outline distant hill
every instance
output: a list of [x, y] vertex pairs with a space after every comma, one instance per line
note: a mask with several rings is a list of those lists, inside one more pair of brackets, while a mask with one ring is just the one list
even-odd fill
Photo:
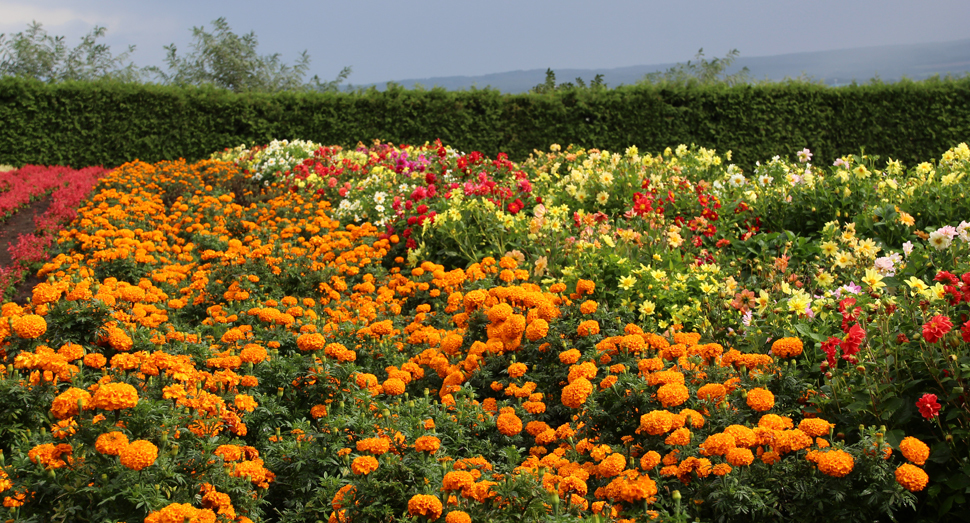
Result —
[[[916, 81], [938, 74], [960, 76], [970, 73], [970, 38], [948, 42], [870, 47], [756, 57], [739, 57], [728, 72], [734, 72], [748, 66], [753, 79], [781, 80], [803, 76], [834, 86], [850, 84], [854, 81], [863, 83], [877, 77], [886, 82], [896, 81], [905, 77]], [[393, 80], [408, 89], [420, 85], [428, 89], [437, 86], [450, 90], [491, 87], [506, 93], [522, 93], [545, 81], [545, 69], [533, 69], [473, 76], [457, 76]], [[608, 87], [633, 84], [651, 72], [666, 71], [676, 63], [641, 65], [609, 69], [555, 69], [557, 82], [573, 81], [577, 76], [588, 82], [601, 73]], [[382, 90], [386, 83], [370, 84]]]

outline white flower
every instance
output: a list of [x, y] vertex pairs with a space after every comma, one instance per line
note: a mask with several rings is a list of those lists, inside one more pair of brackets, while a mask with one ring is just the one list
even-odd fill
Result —
[[970, 223], [962, 220], [956, 229], [958, 235], [961, 240], [965, 242], [970, 242]]
[[729, 177], [728, 181], [732, 186], [737, 187], [743, 186], [745, 184], [746, 180], [742, 173], [735, 173]]
[[938, 250], [943, 250], [949, 247], [952, 241], [945, 233], [941, 232], [941, 230], [938, 230], [930, 233], [928, 241], [932, 246]]

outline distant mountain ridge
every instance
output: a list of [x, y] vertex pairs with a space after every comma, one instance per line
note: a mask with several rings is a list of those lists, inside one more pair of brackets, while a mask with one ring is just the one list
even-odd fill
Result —
[[[921, 80], [936, 75], [962, 76], [970, 72], [970, 38], [945, 42], [867, 47], [827, 51], [796, 53], [756, 57], [739, 57], [727, 72], [731, 73], [748, 66], [752, 79], [776, 81], [803, 76], [834, 86], [850, 84], [854, 81], [863, 83], [877, 77], [886, 82], [897, 81], [904, 77], [914, 80]], [[522, 93], [544, 82], [546, 69], [531, 69], [472, 76], [456, 76], [393, 80], [408, 89], [419, 85], [427, 88], [440, 87], [450, 90], [491, 87], [506, 93]], [[677, 63], [630, 66], [607, 69], [555, 69], [557, 82], [573, 81], [577, 76], [588, 82], [601, 73], [608, 87], [635, 84], [650, 72], [665, 71]], [[372, 85], [383, 91], [386, 83], [355, 86], [366, 87]]]

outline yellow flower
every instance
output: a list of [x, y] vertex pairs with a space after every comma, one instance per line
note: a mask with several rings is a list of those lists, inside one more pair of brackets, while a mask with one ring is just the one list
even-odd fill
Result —
[[710, 294], [714, 293], [717, 289], [717, 286], [706, 282], [700, 284], [700, 290], [706, 294]]
[[826, 272], [821, 272], [823, 273], [818, 274], [816, 278], [817, 282], [824, 287], [828, 287], [834, 283], [834, 278], [830, 274]]
[[830, 256], [834, 254], [838, 251], [838, 246], [835, 242], [831, 241], [827, 241], [821, 244], [821, 248], [823, 255]]
[[656, 306], [652, 301], [646, 300], [640, 305], [639, 310], [640, 314], [648, 316], [654, 314]]
[[883, 276], [873, 269], [865, 269], [865, 275], [861, 280], [868, 285], [871, 290], [877, 290], [882, 288], [886, 286], [886, 284], [882, 282]]
[[919, 279], [914, 276], [904, 282], [912, 289], [916, 291], [921, 293], [929, 288], [926, 283]]
[[767, 308], [769, 304], [770, 298], [768, 294], [765, 290], [760, 290], [758, 298], [756, 300], [759, 312], [763, 312]]
[[843, 268], [847, 267], [853, 264], [855, 258], [850, 254], [843, 251], [839, 251], [835, 256], [835, 263], [838, 267]]
[[623, 277], [619, 279], [619, 287], [624, 290], [630, 290], [636, 283], [637, 279], [632, 276], [628, 275]]
[[609, 198], [609, 194], [603, 191], [602, 191], [597, 194], [596, 199], [597, 203], [601, 205], [604, 205], [608, 202]]
[[810, 296], [806, 293], [802, 291], [799, 291], [792, 296], [788, 301], [788, 308], [790, 312], [794, 312], [798, 314], [804, 314], [811, 302]]
[[856, 253], [862, 257], [867, 258], [874, 258], [877, 253], [881, 250], [875, 243], [873, 240], [867, 238], [859, 243], [856, 248]]
[[934, 286], [921, 293], [925, 296], [929, 298], [933, 301], [937, 301], [945, 299], [946, 294], [946, 289], [941, 283], [937, 282]]

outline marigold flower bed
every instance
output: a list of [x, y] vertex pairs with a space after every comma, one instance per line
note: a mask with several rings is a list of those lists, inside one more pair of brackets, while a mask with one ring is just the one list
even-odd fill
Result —
[[[40, 269], [44, 281], [24, 308], [8, 302], [0, 308], [5, 406], [0, 411], [0, 494], [15, 520], [74, 518], [102, 521], [446, 521], [615, 521], [746, 520], [757, 517], [870, 519], [893, 512], [910, 513], [919, 493], [933, 481], [922, 467], [934, 453], [916, 437], [904, 437], [894, 450], [886, 427], [830, 423], [814, 398], [837, 393], [817, 379], [822, 343], [809, 336], [785, 336], [758, 345], [706, 329], [657, 322], [639, 302], [621, 304], [622, 278], [548, 277], [515, 255], [486, 256], [462, 267], [417, 257], [434, 251], [384, 224], [379, 228], [332, 207], [326, 190], [294, 186], [285, 176], [253, 185], [236, 164], [214, 161], [127, 164], [107, 174], [74, 221], [58, 234], [58, 255]], [[364, 180], [379, 162], [409, 162], [398, 149], [342, 164]], [[514, 217], [525, 204], [521, 197], [498, 197], [482, 178], [468, 192], [497, 200]], [[492, 166], [511, 175], [519, 193], [531, 186], [530, 175], [498, 159]], [[438, 215], [411, 205], [419, 215], [409, 236], [433, 226]], [[664, 229], [664, 258], [686, 242]], [[839, 346], [868, 347], [864, 338], [849, 342], [852, 320], [839, 315], [848, 337]], [[700, 245], [718, 240], [696, 222]], [[661, 201], [638, 192], [631, 204]], [[423, 172], [422, 183], [434, 186], [438, 179]], [[749, 308], [733, 318], [739, 330]], [[699, 269], [710, 252], [694, 258]]]

